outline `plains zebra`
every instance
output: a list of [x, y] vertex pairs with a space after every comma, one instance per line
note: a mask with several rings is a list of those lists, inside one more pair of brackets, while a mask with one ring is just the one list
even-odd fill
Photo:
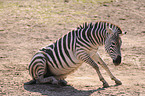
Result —
[[112, 80], [114, 80], [116, 84], [121, 85], [119, 84], [123, 84], [118, 79], [114, 77], [105, 63], [100, 57], [98, 53], [97, 54], [98, 47], [105, 44], [105, 48], [107, 52], [113, 60], [113, 63], [118, 66], [121, 62], [121, 54], [120, 50], [121, 44], [121, 40], [120, 35], [123, 34], [122, 30], [117, 26], [113, 24], [107, 22], [101, 21], [94, 23], [84, 23], [83, 26], [78, 27], [76, 30], [73, 30], [65, 35], [54, 43], [49, 45], [46, 47], [39, 50], [33, 57], [29, 66], [29, 72], [33, 79], [29, 82], [28, 82], [24, 84], [43, 83], [49, 83], [47, 82], [54, 84], [66, 84], [66, 81], [64, 80], [67, 76], [69, 74], [73, 72], [84, 62], [90, 64], [97, 72], [100, 79], [103, 83], [104, 88], [109, 86], [101, 74], [99, 70], [99, 68], [97, 64], [101, 65], [107, 72]]

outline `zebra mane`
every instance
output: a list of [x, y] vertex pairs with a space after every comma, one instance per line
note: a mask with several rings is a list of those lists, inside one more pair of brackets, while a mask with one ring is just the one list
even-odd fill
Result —
[[84, 22], [82, 26], [81, 24], [78, 28], [77, 26], [77, 29], [82, 29], [90, 27], [88, 26], [93, 27], [92, 21], [89, 25], [86, 21], [85, 24]]
[[[122, 34], [122, 31], [120, 27], [112, 23], [104, 21], [99, 21], [94, 23], [90, 22], [92, 23], [88, 23], [86, 22], [82, 24], [84, 25], [79, 25], [81, 26], [77, 27], [77, 31], [79, 29], [84, 29], [89, 27], [92, 28], [94, 24], [99, 23], [104, 23], [110, 27], [112, 29], [116, 28], [114, 29], [119, 32], [118, 33], [118, 34]], [[115, 27], [114, 28], [114, 26], [115, 26]]]

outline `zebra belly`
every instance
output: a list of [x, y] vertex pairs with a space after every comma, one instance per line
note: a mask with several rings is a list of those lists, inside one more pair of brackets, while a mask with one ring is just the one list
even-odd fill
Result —
[[81, 67], [82, 63], [72, 64], [74, 63], [71, 64], [69, 63], [70, 66], [68, 66], [70, 67], [66, 66], [63, 68], [64, 67], [56, 68], [55, 68], [49, 64], [49, 69], [53, 75], [54, 74], [56, 76], [66, 75], [71, 73], [78, 69], [80, 65]]

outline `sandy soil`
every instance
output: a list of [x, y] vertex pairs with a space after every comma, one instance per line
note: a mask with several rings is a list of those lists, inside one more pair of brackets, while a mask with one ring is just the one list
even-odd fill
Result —
[[[25, 96], [32, 95], [38, 96], [42, 95], [55, 96], [128, 96], [145, 96], [145, 0], [114, 0], [111, 3], [110, 0], [103, 0], [106, 2], [95, 2], [95, 0], [90, 1], [84, 0], [64, 0], [69, 2], [53, 0], [0, 0], [0, 64], [0, 95], [21, 95]], [[94, 22], [98, 20], [103, 20], [111, 22], [120, 26], [124, 30], [128, 31], [127, 35], [122, 36], [123, 45], [122, 46], [122, 54], [123, 60], [121, 65], [117, 67], [113, 65], [111, 60], [102, 47], [99, 50], [100, 55], [108, 65], [111, 71], [116, 77], [122, 81], [123, 85], [115, 86], [115, 83], [111, 80], [106, 72], [101, 68], [100, 69], [103, 75], [110, 85], [110, 87], [106, 88], [102, 88], [102, 84], [99, 79], [94, 69], [88, 65], [84, 63], [76, 72], [72, 74], [66, 79], [70, 86], [59, 87], [57, 86], [45, 84], [25, 85], [24, 86], [24, 82], [31, 80], [27, 68], [30, 61], [32, 57], [38, 49], [47, 45], [53, 42], [64, 34], [72, 30], [82, 23], [87, 22]]]

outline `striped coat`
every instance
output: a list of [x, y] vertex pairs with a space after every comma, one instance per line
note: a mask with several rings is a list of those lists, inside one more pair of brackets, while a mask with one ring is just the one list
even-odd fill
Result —
[[73, 30], [62, 37], [52, 44], [48, 45], [48, 46], [41, 49], [34, 55], [29, 66], [29, 72], [33, 79], [36, 80], [40, 77], [43, 76], [44, 78], [47, 77], [53, 76], [58, 80], [65, 79], [67, 75], [73, 72], [84, 62], [88, 63], [89, 64], [97, 70], [98, 66], [97, 65], [92, 58], [93, 56], [97, 51], [98, 47], [105, 44], [105, 41], [109, 34], [106, 29], [107, 27], [117, 32], [117, 34], [122, 34], [122, 30], [117, 26], [113, 24], [106, 22], [101, 21], [93, 24], [92, 23], [88, 24], [86, 23], [79, 27], [75, 30]]

